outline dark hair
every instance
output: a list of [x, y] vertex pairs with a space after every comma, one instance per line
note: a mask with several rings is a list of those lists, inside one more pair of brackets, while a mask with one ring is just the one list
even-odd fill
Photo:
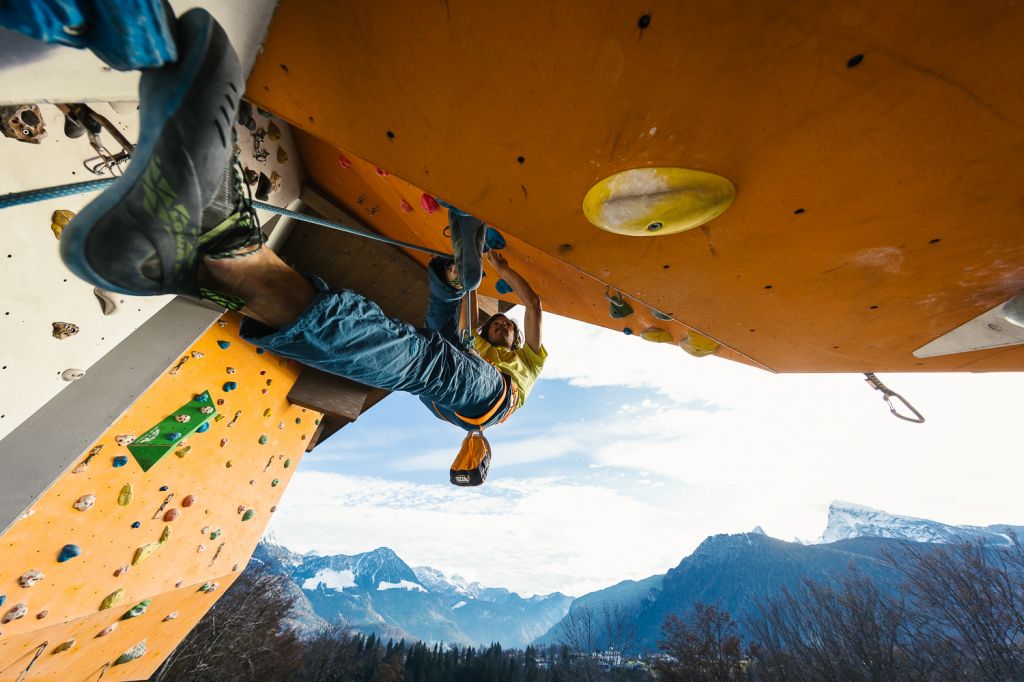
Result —
[[523, 335], [516, 321], [502, 313], [496, 313], [489, 316], [485, 322], [478, 328], [477, 333], [490, 343], [488, 332], [489, 327], [496, 317], [502, 317], [510, 321], [514, 331], [511, 350], [517, 350], [521, 348], [523, 344]]

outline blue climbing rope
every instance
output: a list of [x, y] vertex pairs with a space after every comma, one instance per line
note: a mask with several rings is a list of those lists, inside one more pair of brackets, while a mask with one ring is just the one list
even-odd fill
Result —
[[[253, 201], [252, 205], [256, 208], [298, 220], [326, 227], [357, 236], [434, 255], [451, 258], [451, 255], [441, 251], [390, 238], [353, 227], [279, 207], [260, 201]], [[0, 209], [33, 203], [105, 189], [116, 180], [112, 178], [68, 184], [8, 194], [0, 195]]]

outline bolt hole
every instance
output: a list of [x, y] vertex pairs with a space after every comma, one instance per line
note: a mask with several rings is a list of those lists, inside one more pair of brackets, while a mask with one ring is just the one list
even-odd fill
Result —
[[768, 284], [770, 285], [764, 285], [764, 289], [768, 290], [773, 288], [773, 285]]
[[940, 243], [941, 239], [939, 238], [934, 238], [928, 241], [928, 243], [932, 245]]
[[874, 310], [879, 308], [879, 306], [877, 305], [872, 305], [871, 304], [870, 309]]
[[395, 135], [393, 131], [389, 130], [385, 132], [387, 133], [386, 134], [389, 139], [394, 139], [395, 137]]
[[285, 73], [289, 73], [289, 69], [287, 65], [282, 63], [281, 65], [280, 63], [280, 67]]
[[863, 54], [857, 54], [850, 58], [846, 64], [847, 68], [853, 68], [861, 64], [864, 58]]
[[665, 269], [669, 269], [670, 267], [670, 265], [666, 264], [662, 266], [664, 270]]
[[663, 223], [659, 221], [651, 222], [647, 227], [648, 232], [655, 232], [659, 230], [663, 227]]
[[517, 158], [517, 162], [520, 164], [524, 164], [525, 162], [525, 157], [523, 156], [518, 156]]
[[805, 209], [803, 208], [799, 208], [794, 211], [795, 216], [796, 215], [799, 215], [805, 213]]
[[639, 18], [637, 23], [638, 27], [642, 30], [647, 28], [650, 24], [651, 18], [649, 14], [644, 14]]
[[748, 331], [752, 333], [756, 332], [756, 329], [751, 329]]

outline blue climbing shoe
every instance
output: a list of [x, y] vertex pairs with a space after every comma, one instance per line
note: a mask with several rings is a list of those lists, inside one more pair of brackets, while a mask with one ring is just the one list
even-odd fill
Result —
[[197, 279], [201, 257], [225, 258], [245, 247], [263, 243], [263, 236], [234, 164], [234, 124], [244, 83], [238, 59], [222, 27], [203, 9], [193, 9], [177, 19], [178, 62], [144, 72], [140, 81], [141, 137], [127, 172], [80, 212], [63, 231], [60, 246], [62, 258], [72, 272], [97, 287], [130, 295], [178, 294], [212, 299], [223, 305], [231, 303], [201, 288]]
[[486, 224], [477, 218], [463, 212], [449, 209], [449, 222], [454, 260], [458, 271], [458, 279], [466, 291], [471, 291], [478, 288], [483, 276], [483, 252], [486, 229]]

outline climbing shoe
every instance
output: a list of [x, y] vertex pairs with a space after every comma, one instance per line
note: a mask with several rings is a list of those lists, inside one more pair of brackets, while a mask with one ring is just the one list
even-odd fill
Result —
[[77, 276], [103, 289], [131, 295], [179, 294], [211, 299], [235, 309], [240, 303], [201, 289], [197, 280], [202, 257], [231, 258], [242, 248], [263, 243], [263, 236], [234, 162], [234, 124], [244, 84], [238, 59], [222, 27], [203, 9], [193, 9], [177, 19], [178, 62], [144, 72], [140, 81], [141, 137], [127, 171], [71, 221], [61, 235], [61, 258]]
[[467, 291], [472, 291], [479, 287], [483, 274], [483, 252], [486, 229], [486, 223], [472, 216], [460, 211], [449, 209], [449, 222], [454, 260], [457, 268], [458, 278], [463, 288]]

